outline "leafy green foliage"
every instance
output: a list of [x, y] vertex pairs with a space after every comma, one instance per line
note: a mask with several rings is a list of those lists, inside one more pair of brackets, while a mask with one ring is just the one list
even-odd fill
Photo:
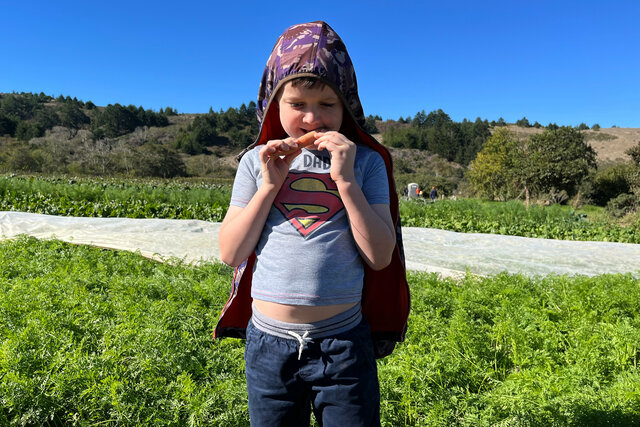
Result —
[[[232, 269], [220, 264], [184, 265], [178, 262], [161, 264], [130, 253], [24, 238], [0, 243], [0, 403], [0, 425], [207, 425], [242, 426], [249, 425], [243, 365], [243, 341], [231, 339], [213, 341], [211, 335], [219, 312], [226, 300]], [[640, 416], [640, 309], [640, 281], [629, 275], [529, 278], [503, 274], [488, 278], [466, 277], [460, 282], [430, 274], [413, 273], [408, 276], [413, 304], [406, 339], [391, 356], [378, 361], [383, 425], [470, 426], [515, 425], [632, 425]]]
[[379, 367], [382, 390], [382, 409], [389, 425], [467, 425], [472, 426], [513, 425], [523, 426], [538, 425], [631, 425], [640, 415], [640, 372], [638, 368], [640, 328], [640, 313], [633, 299], [640, 296], [640, 282], [630, 276], [603, 276], [595, 278], [553, 276], [533, 279], [503, 274], [489, 278], [466, 277], [462, 282], [438, 279], [436, 275], [410, 274], [413, 303], [406, 342], [390, 357], [381, 361]]
[[164, 178], [183, 177], [187, 175], [186, 170], [186, 166], [176, 151], [164, 145], [157, 143], [150, 142], [142, 145], [137, 151], [140, 157], [136, 161], [136, 168], [134, 173], [139, 176], [155, 176]]
[[609, 200], [606, 206], [607, 212], [614, 217], [621, 218], [635, 211], [637, 207], [638, 203], [636, 198], [633, 194], [623, 193]]
[[624, 227], [602, 220], [589, 220], [587, 212], [578, 212], [567, 206], [554, 205], [548, 206], [533, 206], [526, 208], [523, 203], [517, 201], [501, 202], [489, 202], [471, 199], [463, 199], [454, 201], [444, 200], [434, 204], [411, 200], [401, 201], [400, 213], [403, 226], [429, 227], [454, 231], [472, 233], [476, 232], [531, 237], [570, 240], [595, 241], [608, 241], [632, 243], [640, 243], [640, 224]]
[[481, 151], [477, 155], [475, 159], [471, 162], [467, 176], [476, 194], [489, 199], [507, 200], [517, 197], [522, 188], [520, 160], [523, 159], [524, 144], [515, 135], [506, 128], [497, 128], [493, 134], [484, 144]]
[[19, 122], [16, 129], [15, 134], [16, 138], [22, 141], [27, 141], [33, 138], [40, 137], [44, 135], [45, 128], [37, 123], [23, 122]]
[[214, 184], [172, 181], [99, 180], [82, 179], [78, 181], [60, 178], [40, 179], [17, 177], [0, 177], [0, 210], [11, 210], [65, 216], [96, 217], [161, 218], [170, 219], [198, 219], [212, 221], [221, 221], [229, 204], [230, 188], [229, 184]]
[[421, 189], [429, 189], [433, 186], [437, 187], [440, 194], [447, 195], [453, 194], [454, 190], [459, 186], [464, 176], [464, 167], [447, 161], [441, 158], [437, 155], [432, 155], [427, 152], [413, 149], [403, 149], [393, 148], [391, 150], [394, 163], [394, 178], [398, 194], [403, 194], [409, 183], [417, 183]]
[[492, 121], [492, 126], [502, 127], [507, 125], [506, 121], [501, 117], [494, 123]]
[[526, 155], [522, 163], [526, 182], [532, 187], [540, 192], [548, 192], [554, 190], [564, 190], [570, 195], [575, 194], [577, 187], [590, 171], [596, 168], [596, 157], [594, 149], [585, 142], [584, 135], [575, 129], [568, 127], [562, 127], [556, 130], [545, 130], [542, 134], [532, 135], [529, 139], [526, 150]]
[[605, 206], [609, 200], [614, 198], [622, 194], [629, 193], [630, 189], [628, 178], [631, 166], [627, 164], [621, 164], [610, 167], [598, 169], [591, 185], [586, 192], [585, 196], [595, 204], [601, 206]]
[[220, 264], [189, 268], [180, 264], [158, 264], [131, 253], [106, 251], [87, 247], [76, 247], [58, 242], [39, 242], [32, 239], [20, 239], [0, 244], [0, 344], [0, 425], [76, 425], [99, 424], [124, 425], [243, 425], [247, 417], [242, 368], [242, 343], [234, 340], [213, 342], [211, 336], [218, 312], [224, 303], [232, 270]]
[[535, 134], [521, 140], [513, 133], [503, 128], [497, 129], [484, 145], [470, 166], [468, 175], [469, 180], [477, 195], [493, 199], [506, 200], [516, 197], [523, 192], [529, 192], [540, 195], [547, 194], [554, 194], [564, 191], [570, 196], [576, 193], [584, 178], [588, 177], [596, 168], [596, 155], [592, 147], [586, 143], [583, 134], [571, 127], [563, 127], [553, 130], [546, 129], [542, 134]]
[[640, 141], [634, 146], [625, 152], [631, 157], [631, 166], [628, 174], [627, 175], [627, 180], [632, 191], [636, 196], [638, 200], [638, 204], [640, 205]]

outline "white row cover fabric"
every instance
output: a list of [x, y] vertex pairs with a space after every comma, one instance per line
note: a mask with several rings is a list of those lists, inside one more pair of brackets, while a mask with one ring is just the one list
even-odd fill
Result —
[[[608, 242], [586, 242], [543, 239], [476, 233], [460, 233], [435, 229], [403, 227], [403, 237], [407, 268], [411, 270], [433, 272], [446, 276], [461, 276], [467, 272], [480, 275], [493, 275], [504, 271], [529, 275], [565, 274], [596, 275], [607, 273], [633, 273], [640, 277], [640, 245]], [[16, 212], [0, 212], [0, 238], [14, 238], [22, 233], [42, 239], [53, 238], [77, 244], [84, 244], [113, 249], [135, 251], [146, 257], [165, 261], [175, 257], [190, 263], [219, 260], [220, 256], [217, 238], [220, 224], [197, 220], [185, 220], [65, 217]]]

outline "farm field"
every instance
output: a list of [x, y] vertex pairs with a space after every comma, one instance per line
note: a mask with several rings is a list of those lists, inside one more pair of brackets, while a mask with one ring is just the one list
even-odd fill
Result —
[[[158, 263], [134, 253], [22, 237], [0, 243], [0, 425], [248, 425], [242, 341], [231, 339], [212, 341], [212, 332], [230, 286], [232, 269], [216, 262], [193, 266], [180, 262]], [[409, 276], [413, 305], [406, 339], [391, 356], [378, 361], [384, 426], [555, 426], [638, 425], [640, 418], [640, 307], [640, 278], [628, 275], [526, 277], [506, 274], [450, 280], [433, 274], [412, 272]], [[0, 209], [70, 216], [222, 220], [230, 197], [229, 182], [53, 178], [0, 175]], [[495, 203], [469, 199], [434, 203], [401, 201], [402, 225], [463, 231], [573, 240], [597, 240], [640, 243], [640, 226], [609, 222], [601, 208], [587, 207], [575, 210], [568, 206], [523, 206], [520, 202]]]
[[[0, 176], [0, 211], [17, 211], [65, 216], [185, 219], [196, 219], [218, 222], [224, 217], [230, 200], [231, 186], [228, 181], [189, 181], [157, 180], [52, 178], [27, 176]], [[640, 243], [640, 222], [629, 224], [620, 224], [607, 218], [602, 208], [587, 206], [577, 209], [561, 205], [525, 207], [520, 201], [500, 202], [490, 202], [470, 199], [440, 201], [432, 204], [414, 200], [401, 200], [400, 213], [403, 226], [426, 227], [469, 233], [487, 233], [556, 239], [632, 243]]]
[[[232, 270], [220, 264], [207, 264], [196, 267], [151, 261], [135, 254], [22, 237], [0, 243], [0, 386], [0, 425], [248, 425], [241, 341], [232, 339], [212, 341], [211, 334], [229, 288]], [[383, 426], [514, 425], [635, 425], [640, 418], [640, 373], [638, 366], [640, 335], [640, 282], [629, 275], [607, 275], [590, 278], [553, 276], [532, 279], [505, 274], [483, 279], [469, 276], [458, 282], [433, 275], [412, 273], [409, 278], [414, 303], [406, 341], [390, 356], [378, 362], [382, 395]]]
[[9, 210], [66, 216], [95, 217], [161, 218], [172, 219], [198, 219], [210, 221], [221, 221], [228, 206], [231, 188], [228, 182], [217, 180], [145, 180], [106, 178], [77, 178], [55, 177], [13, 176], [0, 176], [0, 210]]

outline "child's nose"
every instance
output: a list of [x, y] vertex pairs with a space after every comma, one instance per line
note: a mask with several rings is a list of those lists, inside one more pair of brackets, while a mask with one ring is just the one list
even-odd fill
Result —
[[316, 122], [319, 121], [319, 115], [318, 111], [314, 108], [309, 108], [304, 112], [303, 121], [303, 122], [307, 124], [311, 124]]

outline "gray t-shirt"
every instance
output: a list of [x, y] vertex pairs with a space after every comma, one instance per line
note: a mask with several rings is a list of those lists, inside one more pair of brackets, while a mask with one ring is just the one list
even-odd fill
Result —
[[[356, 302], [361, 299], [364, 268], [349, 226], [347, 215], [334, 182], [330, 177], [330, 153], [325, 151], [303, 149], [302, 153], [294, 159], [287, 178], [273, 204], [256, 248], [257, 259], [254, 268], [252, 283], [252, 298], [285, 304], [316, 306]], [[355, 161], [355, 176], [369, 204], [389, 204], [388, 181], [385, 165], [380, 155], [368, 147], [358, 145]], [[233, 186], [231, 205], [245, 207], [258, 189], [262, 181], [259, 153], [261, 146], [257, 146], [242, 157]]]

